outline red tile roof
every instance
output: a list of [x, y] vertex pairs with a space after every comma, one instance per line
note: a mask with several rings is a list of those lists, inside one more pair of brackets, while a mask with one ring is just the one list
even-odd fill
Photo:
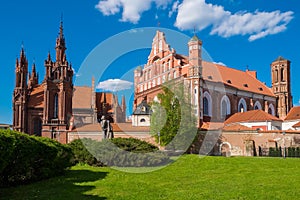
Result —
[[261, 110], [252, 110], [250, 111], [249, 111], [241, 113], [241, 112], [233, 114], [232, 116], [228, 118], [225, 122], [226, 125], [234, 123], [243, 122], [255, 122], [272, 121], [283, 121], [278, 118], [267, 113]]
[[296, 106], [298, 107], [293, 107], [289, 112], [286, 117], [285, 120], [293, 120], [300, 119], [300, 106]]
[[44, 85], [42, 84], [40, 85], [38, 85], [31, 91], [28, 103], [28, 107], [31, 108], [44, 108]]
[[[202, 65], [203, 69], [202, 73], [204, 81], [208, 81], [222, 83], [225, 85], [236, 88], [240, 90], [247, 91], [259, 94], [263, 94], [269, 96], [275, 97], [275, 96], [272, 91], [272, 89], [268, 87], [263, 83], [256, 78], [256, 72], [254, 71], [243, 71], [235, 69], [225, 66], [210, 62], [204, 61], [202, 61]], [[182, 69], [182, 76], [187, 75], [188, 71], [189, 65], [185, 65]]]
[[226, 126], [221, 130], [226, 131], [253, 131], [253, 129], [249, 127], [243, 125], [237, 124], [233, 124], [231, 125]]
[[73, 108], [85, 108], [90, 109], [91, 107], [92, 99], [92, 89], [91, 87], [83, 86], [75, 86], [74, 88], [73, 99], [72, 97], [73, 103]]
[[[121, 123], [115, 124], [117, 123], [112, 123], [113, 131], [116, 132], [149, 132], [150, 130], [150, 128], [148, 127], [137, 127], [131, 125], [133, 124], [129, 123]], [[99, 123], [95, 124], [88, 124], [80, 127], [76, 127], [72, 132], [101, 132], [102, 130], [102, 129]]]
[[262, 94], [270, 96], [274, 96], [272, 90], [263, 83], [254, 77], [254, 72], [247, 72], [231, 68], [217, 64], [209, 62], [203, 61], [203, 79], [207, 81], [218, 82], [222, 83], [225, 85], [233, 87], [238, 89], [255, 93]]
[[202, 127], [201, 125], [201, 129], [206, 130], [216, 130], [221, 129], [224, 125], [224, 123], [218, 122], [203, 122]]
[[297, 128], [295, 127], [300, 127], [300, 122], [297, 123], [291, 127]]

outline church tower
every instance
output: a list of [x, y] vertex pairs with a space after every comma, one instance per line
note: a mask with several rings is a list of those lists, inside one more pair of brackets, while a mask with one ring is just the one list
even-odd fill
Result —
[[290, 72], [290, 61], [280, 56], [271, 64], [272, 82], [272, 89], [277, 99], [277, 111], [276, 113], [279, 118], [284, 119], [292, 107], [293, 106], [292, 101], [291, 89]]
[[13, 95], [13, 129], [20, 132], [24, 132], [27, 133], [27, 119], [26, 114], [27, 116], [28, 92], [27, 86], [28, 66], [28, 62], [25, 53], [24, 48], [22, 47], [20, 55], [20, 61], [17, 57], [16, 62], [16, 68], [15, 75], [16, 73], [15, 87]]
[[189, 53], [189, 63], [188, 78], [190, 82], [191, 100], [192, 105], [195, 105], [195, 113], [198, 120], [197, 123], [199, 128], [200, 127], [201, 127], [203, 120], [203, 104], [202, 95], [203, 91], [202, 84], [203, 86], [202, 75], [202, 42], [195, 34], [190, 40], [188, 43]]
[[71, 66], [67, 60], [65, 51], [67, 50], [63, 30], [63, 24], [61, 21], [60, 27], [59, 34], [56, 40], [56, 61], [52, 61], [50, 53], [45, 61], [45, 78], [43, 83], [44, 85], [44, 104], [43, 121], [43, 125], [42, 136], [48, 137], [57, 140], [62, 143], [67, 143], [67, 133], [69, 121], [71, 117], [72, 113], [72, 105], [73, 83], [72, 81], [73, 77], [73, 71]]

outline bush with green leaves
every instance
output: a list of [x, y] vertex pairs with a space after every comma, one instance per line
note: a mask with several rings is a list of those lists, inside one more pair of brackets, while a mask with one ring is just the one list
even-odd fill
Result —
[[[79, 148], [77, 146], [75, 150], [75, 145], [70, 145], [73, 150], [75, 157], [76, 161], [79, 162], [79, 160], [85, 164], [94, 165], [94, 158], [96, 158], [98, 162], [104, 165], [110, 166], [131, 167], [157, 166], [165, 164], [171, 161], [168, 156], [161, 152], [157, 151], [157, 148], [156, 148], [150, 144], [146, 144], [146, 142], [140, 141], [136, 139], [129, 139], [121, 138], [123, 139], [104, 140], [99, 142], [91, 139], [84, 138], [80, 141], [73, 141], [72, 144], [83, 145]], [[84, 153], [80, 152], [81, 148]]]
[[155, 146], [145, 141], [140, 140], [135, 138], [115, 138], [110, 141], [118, 147], [126, 151], [137, 153], [142, 153], [153, 152], [158, 150], [158, 147]]
[[[77, 139], [68, 144], [72, 150], [72, 151], [74, 155], [74, 161], [77, 165], [79, 163], [83, 164], [87, 164], [91, 166], [103, 166], [103, 164], [102, 162], [97, 160], [87, 149], [86, 146], [87, 146], [91, 147], [96, 141], [89, 139], [84, 138], [82, 139]], [[83, 143], [84, 141], [84, 145]]]
[[51, 139], [33, 136], [9, 130], [0, 130], [0, 186], [5, 186], [21, 184], [56, 176], [63, 173], [66, 168], [72, 166], [73, 155], [71, 149], [69, 147]]

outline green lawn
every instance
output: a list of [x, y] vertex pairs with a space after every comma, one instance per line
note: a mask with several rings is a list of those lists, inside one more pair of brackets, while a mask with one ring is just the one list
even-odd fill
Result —
[[86, 166], [75, 166], [64, 176], [58, 177], [32, 184], [13, 188], [0, 189], [0, 199], [64, 199], [68, 200], [77, 199], [139, 199], [211, 199], [299, 199], [300, 193], [300, 159], [240, 157], [225, 158], [223, 157], [200, 157], [196, 155], [185, 155], [172, 164], [162, 169], [147, 173], [128, 173], [108, 168], [98, 168]]

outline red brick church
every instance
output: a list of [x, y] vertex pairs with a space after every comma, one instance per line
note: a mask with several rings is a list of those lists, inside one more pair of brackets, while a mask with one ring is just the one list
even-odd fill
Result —
[[63, 25], [61, 21], [59, 34], [56, 40], [56, 44], [55, 49], [56, 53], [54, 62], [52, 59], [50, 53], [45, 61], [45, 77], [41, 84], [39, 84], [38, 76], [36, 71], [35, 64], [33, 64], [31, 73], [28, 72], [28, 62], [23, 47], [21, 48], [20, 58], [16, 60], [16, 76], [15, 87], [13, 95], [13, 128], [18, 131], [55, 139], [65, 144], [67, 140], [67, 132], [69, 128], [69, 122], [72, 115], [73, 73], [72, 67], [66, 57], [66, 47], [65, 38], [63, 32]]
[[183, 83], [187, 91], [191, 97], [191, 104], [194, 105], [194, 112], [198, 120], [198, 127], [200, 128], [212, 122], [222, 122], [235, 113], [253, 110], [262, 110], [274, 116], [284, 119], [292, 107], [292, 101], [290, 77], [290, 61], [280, 57], [271, 63], [271, 67], [272, 87], [270, 88], [257, 79], [256, 72], [248, 70], [244, 71], [202, 60], [202, 42], [195, 34], [187, 44], [188, 51], [188, 55], [178, 54], [166, 41], [165, 33], [157, 31], [153, 39], [151, 51], [146, 64], [137, 68], [134, 72], [134, 81], [135, 91], [134, 108], [136, 109], [142, 102], [146, 98], [148, 103], [157, 99], [157, 94], [163, 91], [161, 89], [166, 82]]
[[15, 73], [16, 77], [15, 84], [15, 88], [13, 94], [13, 129], [22, 132], [34, 135], [46, 137], [54, 139], [62, 143], [67, 143], [68, 139], [68, 132], [72, 130], [75, 126], [79, 127], [89, 124], [96, 124], [104, 114], [113, 123], [124, 123], [126, 120], [126, 104], [124, 95], [120, 105], [116, 94], [104, 92], [95, 92], [95, 81], [92, 77], [92, 86], [73, 86], [73, 70], [71, 64], [68, 62], [66, 54], [66, 44], [63, 32], [63, 23], [61, 22], [58, 36], [56, 40], [55, 52], [57, 52], [53, 61], [49, 52], [44, 64], [45, 68], [45, 75], [43, 80], [39, 85], [39, 79], [34, 63], [30, 73], [28, 70], [28, 61], [25, 54], [24, 48], [21, 49], [20, 56], [16, 61], [16, 69]]

